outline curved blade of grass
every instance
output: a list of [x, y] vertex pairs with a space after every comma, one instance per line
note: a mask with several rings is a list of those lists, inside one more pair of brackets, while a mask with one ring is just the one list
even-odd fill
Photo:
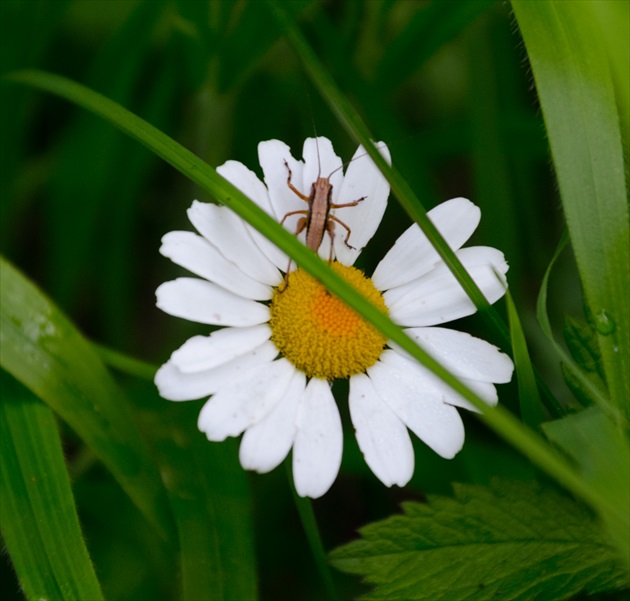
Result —
[[2, 533], [26, 599], [31, 600], [50, 599], [73, 601], [77, 599], [102, 600], [103, 596], [82, 536], [57, 427], [51, 410], [4, 373], [0, 373], [3, 395], [0, 405], [0, 522]]
[[[541, 468], [600, 512], [613, 514], [613, 519], [624, 519], [617, 515], [606, 499], [584, 482], [559, 454], [554, 451], [548, 444], [501, 407], [489, 408], [484, 402], [410, 339], [392, 320], [373, 305], [315, 254], [303, 245], [291, 234], [198, 157], [152, 126], [117, 104], [99, 94], [63, 77], [39, 71], [24, 71], [10, 75], [8, 79], [34, 86], [58, 95], [96, 113], [140, 142], [211, 194], [259, 231], [335, 294], [354, 309], [377, 329], [424, 365], [481, 411], [485, 423]], [[367, 146], [379, 166], [389, 167], [370, 141]], [[437, 245], [437, 231], [422, 213], [423, 221], [430, 224], [433, 235], [432, 240]], [[447, 250], [449, 257], [455, 257], [443, 240], [440, 247]], [[473, 282], [464, 269], [464, 277]], [[504, 330], [505, 325], [499, 320]]]
[[28, 280], [4, 259], [0, 259], [0, 340], [1, 346], [0, 365], [45, 402], [70, 425], [111, 471], [126, 492], [164, 536], [171, 532], [172, 520], [159, 474], [119, 389], [90, 345], [59, 310]]
[[547, 418], [542, 404], [529, 354], [525, 337], [517, 311], [510, 293], [508, 291], [506, 298], [512, 344], [512, 349], [517, 378], [521, 416], [524, 422], [534, 429]]
[[630, 315], [629, 307], [630, 273], [630, 235], [622, 140], [619, 115], [611, 71], [625, 74], [626, 88], [630, 66], [623, 64], [619, 70], [616, 63], [627, 60], [627, 51], [613, 57], [606, 52], [607, 45], [601, 42], [614, 32], [603, 28], [597, 11], [617, 11], [622, 4], [620, 18], [627, 18], [627, 3], [605, 2], [535, 2], [513, 0], [512, 5], [531, 63], [549, 139], [564, 210], [587, 302], [595, 318], [601, 352], [612, 403], [628, 417], [630, 410]]
[[568, 235], [565, 231], [548, 266], [543, 278], [537, 301], [537, 318], [542, 331], [550, 341], [560, 360], [577, 380], [590, 398], [610, 417], [620, 424], [627, 423], [620, 411], [612, 405], [606, 392], [597, 388], [593, 381], [585, 375], [583, 371], [573, 359], [555, 339], [547, 311], [547, 295], [550, 276], [556, 262], [569, 240]]

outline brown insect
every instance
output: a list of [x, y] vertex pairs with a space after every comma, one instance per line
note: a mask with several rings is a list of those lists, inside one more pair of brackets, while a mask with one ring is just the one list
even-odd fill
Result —
[[312, 185], [309, 197], [303, 194], [292, 184], [292, 172], [286, 160], [284, 162], [288, 172], [287, 185], [298, 197], [308, 203], [308, 209], [292, 211], [286, 214], [282, 219], [281, 224], [289, 217], [295, 215], [304, 215], [298, 220], [295, 234], [298, 235], [306, 229], [306, 246], [317, 253], [326, 232], [331, 240], [331, 247], [329, 261], [332, 261], [335, 224], [342, 226], [346, 231], [344, 242], [349, 248], [354, 249], [349, 242], [351, 230], [345, 223], [335, 216], [330, 214], [331, 209], [336, 209], [356, 206], [368, 197], [364, 196], [352, 202], [341, 204], [332, 203], [332, 195], [333, 187], [328, 177], [318, 176]]

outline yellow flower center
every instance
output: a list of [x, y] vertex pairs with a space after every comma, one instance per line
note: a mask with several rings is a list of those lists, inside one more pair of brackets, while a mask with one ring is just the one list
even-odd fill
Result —
[[[271, 339], [282, 354], [298, 369], [308, 376], [329, 380], [344, 378], [363, 372], [377, 361], [386, 343], [386, 339], [350, 307], [326, 290], [321, 283], [302, 270], [298, 269], [290, 273], [286, 281], [274, 291], [270, 307], [271, 314], [270, 323], [272, 331]], [[331, 267], [386, 314], [387, 309], [381, 294], [370, 280], [360, 270], [334, 262]]]

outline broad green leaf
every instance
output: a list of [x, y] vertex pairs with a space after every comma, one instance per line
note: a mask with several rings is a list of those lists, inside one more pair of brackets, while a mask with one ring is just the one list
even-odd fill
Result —
[[521, 415], [523, 421], [531, 427], [536, 427], [546, 419], [545, 412], [540, 397], [523, 330], [511, 294], [506, 295], [514, 361], [518, 386]]
[[593, 406], [576, 414], [543, 424], [542, 428], [547, 437], [571, 456], [576, 462], [584, 478], [595, 486], [614, 503], [618, 517], [613, 523], [607, 523], [609, 534], [619, 548], [625, 553], [624, 564], [630, 567], [630, 441], [627, 434], [621, 431], [599, 407]]
[[50, 406], [94, 451], [113, 474], [130, 497], [163, 534], [170, 532], [172, 520], [159, 474], [121, 392], [90, 345], [59, 310], [28, 280], [5, 260], [0, 260], [0, 291], [1, 297], [0, 322], [1, 366]]
[[[536, 2], [513, 0], [512, 6], [524, 40], [539, 95], [568, 227], [587, 302], [596, 324], [601, 352], [612, 403], [628, 417], [630, 392], [630, 233], [622, 138], [615, 86], [612, 76], [630, 72], [627, 52], [609, 54], [608, 47], [616, 47], [618, 41], [603, 43], [609, 36], [619, 35], [624, 29], [604, 28], [606, 11], [616, 11], [616, 2], [570, 2], [558, 1]], [[618, 108], [628, 110], [621, 101]], [[627, 8], [620, 18], [627, 18]], [[619, 44], [627, 46], [627, 38]]]
[[51, 410], [3, 372], [0, 372], [3, 394], [0, 406], [0, 525], [5, 542], [27, 601], [46, 599], [74, 601], [80, 599], [100, 601], [103, 597], [82, 536], [57, 427]]
[[616, 564], [616, 557], [601, 536], [597, 523], [582, 506], [552, 490], [530, 482], [495, 481], [487, 488], [474, 485], [454, 485], [454, 498], [428, 496], [428, 504], [408, 503], [403, 505], [405, 514], [363, 527], [360, 531], [362, 538], [333, 551], [330, 556], [333, 565], [343, 571], [363, 576], [365, 581], [377, 586], [363, 598], [383, 601], [404, 599], [409, 601], [447, 599], [485, 600], [498, 597], [504, 601], [530, 600], [536, 598], [563, 601], [583, 591], [591, 593], [617, 589], [628, 584], [623, 572]]

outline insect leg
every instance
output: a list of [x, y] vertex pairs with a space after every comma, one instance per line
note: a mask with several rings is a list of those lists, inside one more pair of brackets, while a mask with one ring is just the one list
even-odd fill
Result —
[[[346, 224], [335, 216], [329, 215], [328, 219], [330, 224], [331, 220], [337, 223], [343, 227], [347, 231], [344, 241], [345, 245], [352, 250], [356, 250], [356, 248], [349, 244], [349, 238], [351, 234], [351, 230], [347, 224]], [[331, 236], [332, 239], [332, 233]]]
[[311, 199], [307, 196], [303, 194], [293, 186], [292, 181], [292, 172], [286, 160], [283, 160], [288, 172], [287, 183], [288, 187], [300, 198], [306, 202], [310, 202]]
[[359, 203], [367, 198], [367, 196], [363, 196], [363, 197], [349, 203], [337, 204], [332, 204], [331, 202], [331, 208], [334, 209], [357, 206]]

